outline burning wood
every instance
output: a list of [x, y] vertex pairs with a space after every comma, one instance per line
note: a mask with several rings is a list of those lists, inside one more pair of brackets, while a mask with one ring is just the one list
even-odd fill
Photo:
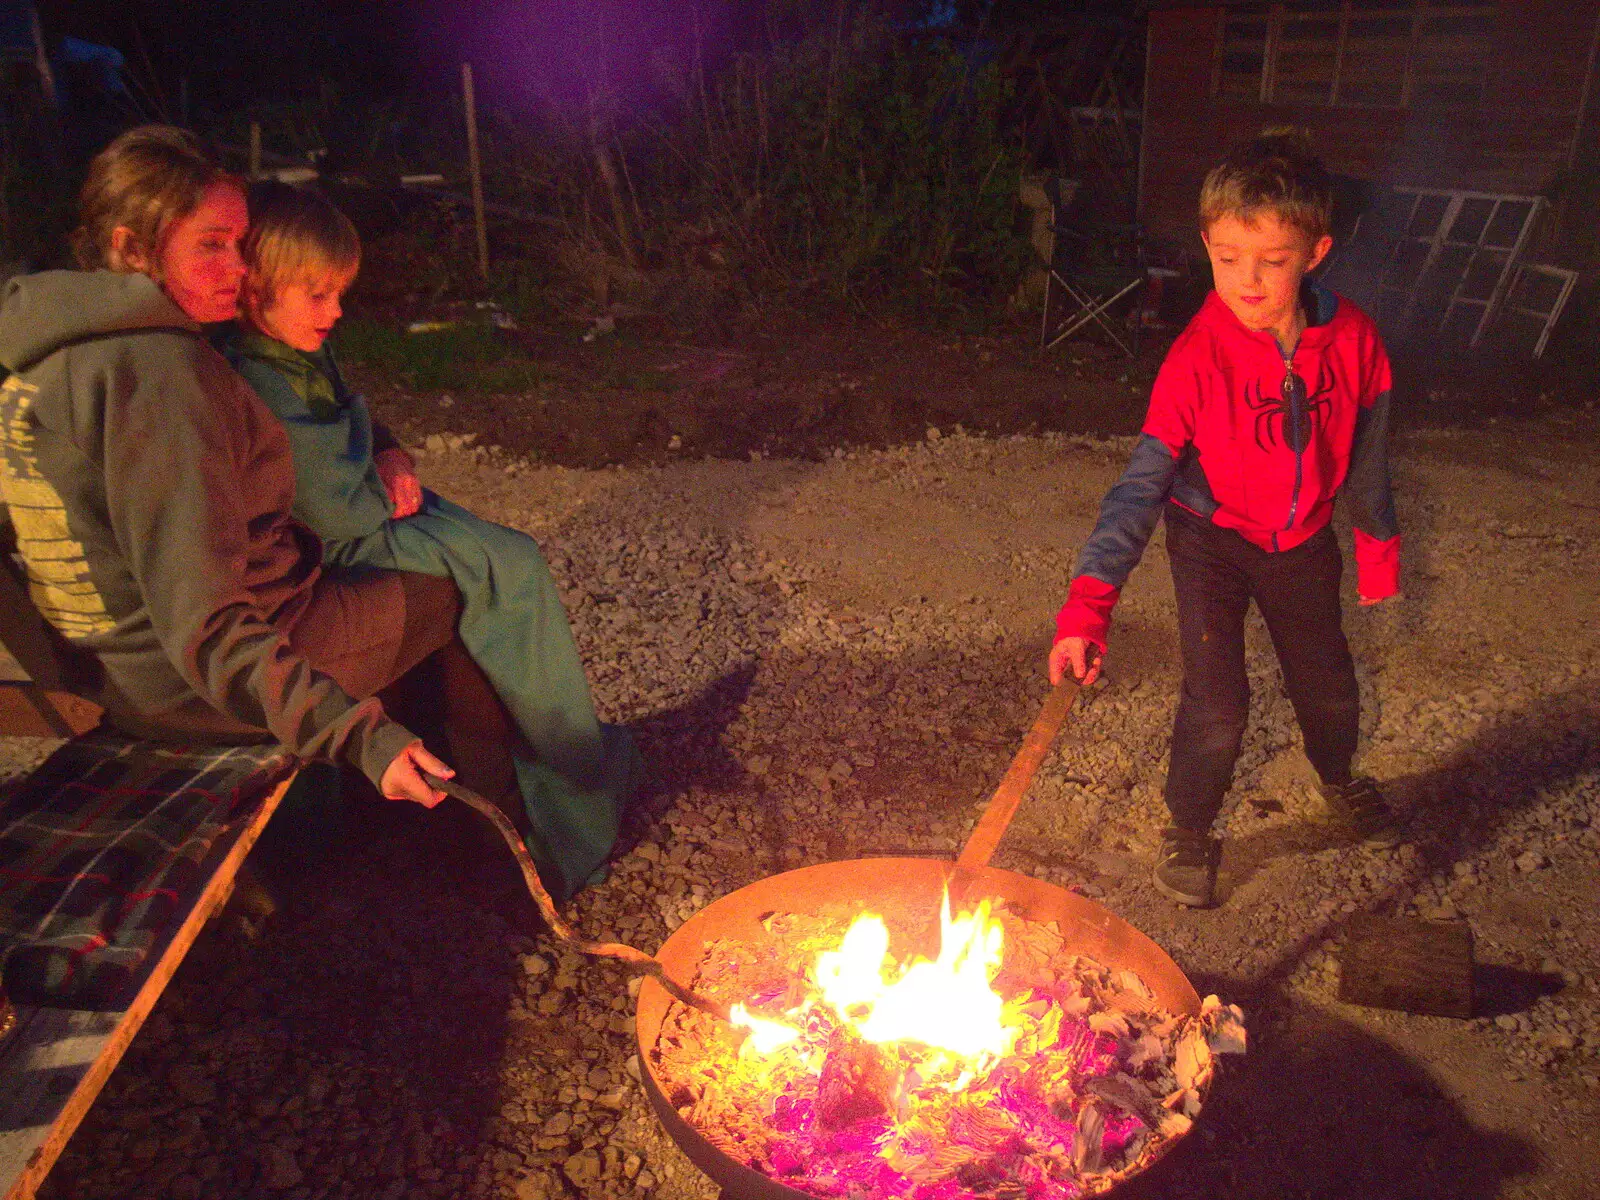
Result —
[[817, 1121], [826, 1129], [842, 1129], [858, 1121], [885, 1115], [893, 1109], [897, 1086], [891, 1060], [878, 1047], [864, 1041], [847, 1025], [832, 1030], [818, 1080], [815, 1108]]
[[[772, 939], [761, 947], [727, 939], [708, 944], [695, 987], [724, 1001], [736, 1000], [734, 1029], [678, 1003], [669, 1013], [652, 1053], [655, 1072], [681, 1116], [724, 1154], [788, 1186], [820, 1197], [865, 1195], [877, 1200], [961, 1200], [966, 1197], [1068, 1198], [1097, 1193], [1143, 1168], [1189, 1128], [1213, 1074], [1215, 1053], [1244, 1050], [1240, 1010], [1209, 997], [1199, 1018], [1166, 1013], [1140, 978], [1069, 951], [1055, 923], [1034, 923], [997, 905], [953, 918], [945, 901], [936, 958], [889, 959], [890, 944], [909, 945], [933, 923], [931, 911], [852, 919], [845, 912], [771, 914], [764, 923]], [[802, 996], [792, 984], [801, 975], [812, 985]]]

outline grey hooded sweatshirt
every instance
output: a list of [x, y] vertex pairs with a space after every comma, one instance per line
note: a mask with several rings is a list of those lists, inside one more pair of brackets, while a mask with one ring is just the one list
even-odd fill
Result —
[[212, 727], [265, 729], [300, 757], [345, 758], [375, 781], [414, 735], [385, 716], [376, 698], [357, 701], [297, 653], [274, 624], [288, 625], [307, 603], [320, 571], [321, 549], [317, 537], [291, 519], [294, 477], [290, 447], [280, 423], [170, 299], [143, 274], [59, 271], [13, 279], [0, 306], [0, 364], [13, 373], [0, 388], [0, 482], [36, 606], [73, 646], [90, 653], [102, 669], [90, 695], [130, 732], [173, 737]]

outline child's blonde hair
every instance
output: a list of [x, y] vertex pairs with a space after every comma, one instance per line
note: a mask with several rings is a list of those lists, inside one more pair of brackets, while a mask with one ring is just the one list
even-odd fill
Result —
[[1332, 226], [1333, 190], [1331, 175], [1313, 151], [1308, 133], [1295, 128], [1272, 128], [1250, 141], [1236, 146], [1207, 176], [1201, 189], [1199, 209], [1202, 230], [1208, 230], [1217, 220], [1230, 216], [1251, 225], [1261, 214], [1271, 214], [1315, 242], [1330, 233]]
[[[197, 209], [207, 189], [220, 181], [244, 187], [236, 177], [223, 170], [194, 134], [175, 127], [147, 124], [122, 133], [92, 160], [79, 199], [79, 225], [70, 236], [75, 258], [83, 269], [107, 268], [121, 272], [133, 272], [130, 255], [145, 259], [147, 273], [153, 273], [171, 228]], [[130, 234], [119, 247], [115, 231], [122, 226]]]
[[249, 271], [246, 287], [251, 300], [261, 308], [275, 303], [279, 290], [296, 282], [338, 275], [353, 276], [360, 264], [361, 243], [353, 223], [334, 205], [319, 193], [275, 181], [253, 184], [248, 191], [250, 227], [242, 249]]

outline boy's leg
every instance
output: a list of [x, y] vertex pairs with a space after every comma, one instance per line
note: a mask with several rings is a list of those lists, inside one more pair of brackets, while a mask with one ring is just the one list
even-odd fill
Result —
[[1340, 599], [1342, 557], [1331, 527], [1327, 527], [1296, 548], [1262, 557], [1254, 574], [1254, 596], [1273, 643], [1283, 674], [1286, 689], [1302, 732], [1306, 755], [1325, 786], [1348, 785], [1358, 737], [1359, 697], [1353, 662], [1342, 626]]
[[1306, 754], [1321, 779], [1321, 792], [1333, 818], [1372, 847], [1390, 847], [1402, 840], [1404, 834], [1373, 779], [1351, 775], [1359, 728], [1359, 693], [1353, 662], [1343, 630], [1339, 594], [1343, 560], [1331, 528], [1324, 529], [1297, 548], [1271, 556], [1257, 575], [1255, 598], [1277, 651], [1287, 690], [1301, 728]]
[[1176, 595], [1183, 680], [1174, 726], [1165, 796], [1174, 826], [1193, 833], [1208, 834], [1230, 786], [1248, 714], [1249, 686], [1245, 668], [1243, 630], [1250, 597], [1249, 581], [1237, 561], [1237, 548], [1251, 548], [1232, 532], [1168, 507], [1166, 519], [1168, 552]]

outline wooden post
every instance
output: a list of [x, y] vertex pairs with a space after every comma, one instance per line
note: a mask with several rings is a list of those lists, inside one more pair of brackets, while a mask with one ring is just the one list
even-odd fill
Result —
[[480, 273], [484, 279], [488, 279], [489, 265], [477, 124], [475, 112], [475, 99], [472, 69], [470, 63], [462, 63], [462, 79], [471, 181], [471, 193], [473, 206]]
[[249, 130], [249, 147], [248, 178], [253, 180], [261, 177], [262, 164], [261, 127], [259, 122], [252, 121]]

